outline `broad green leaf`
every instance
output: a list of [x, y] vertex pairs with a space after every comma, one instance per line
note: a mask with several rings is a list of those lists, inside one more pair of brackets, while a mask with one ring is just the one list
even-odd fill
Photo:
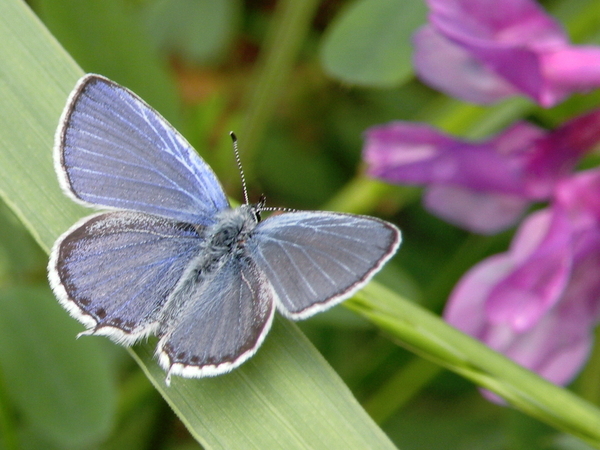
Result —
[[357, 0], [340, 13], [329, 27], [323, 39], [320, 55], [321, 63], [327, 73], [345, 83], [375, 87], [393, 87], [401, 84], [413, 75], [411, 60], [412, 50], [411, 37], [416, 28], [425, 23], [426, 7], [423, 1], [391, 0]]
[[241, 4], [239, 0], [200, 1], [196, 0], [156, 0], [150, 3], [146, 12], [147, 20], [148, 35], [154, 40], [156, 47], [178, 55], [186, 60], [199, 64], [204, 64], [216, 62], [222, 57], [226, 49], [232, 42], [236, 25], [240, 17]]
[[[275, 448], [364, 448], [393, 449], [393, 445], [363, 410], [343, 383], [293, 324], [277, 322], [259, 353], [252, 360], [231, 374], [213, 379], [173, 380], [171, 388], [164, 387], [164, 373], [150, 356], [154, 350], [150, 344], [136, 348], [140, 363], [150, 378], [192, 433], [207, 448], [254, 448], [258, 449]], [[61, 193], [53, 171], [51, 152], [54, 130], [68, 94], [82, 72], [43, 27], [22, 1], [4, 0], [0, 3], [0, 86], [0, 193], [47, 252], [55, 238], [78, 218], [90, 212], [76, 205]]]
[[116, 389], [112, 382], [106, 353], [99, 342], [88, 339], [77, 341], [73, 338], [83, 328], [66, 315], [47, 286], [31, 288], [17, 288], [0, 290], [0, 365], [4, 387], [24, 419], [50, 442], [61, 448], [88, 445], [103, 440], [111, 430], [116, 404]]

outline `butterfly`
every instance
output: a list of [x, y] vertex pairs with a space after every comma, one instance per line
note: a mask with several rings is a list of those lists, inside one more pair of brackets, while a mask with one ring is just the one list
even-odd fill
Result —
[[122, 345], [130, 345], [150, 335], [158, 335], [156, 355], [167, 376], [200, 377], [223, 374], [242, 364], [258, 350], [270, 327], [276, 310], [291, 320], [304, 319], [341, 302], [366, 284], [396, 251], [402, 238], [396, 226], [377, 218], [330, 212], [304, 211], [283, 212], [261, 221], [261, 212], [270, 210], [262, 202], [232, 208], [215, 174], [186, 141], [164, 118], [134, 93], [101, 75], [89, 74], [79, 80], [67, 102], [56, 133], [54, 151], [55, 168], [61, 187], [69, 197], [83, 205], [105, 209], [81, 220], [59, 237], [52, 249], [48, 268], [50, 285], [62, 306], [88, 328], [83, 335], [103, 335]]

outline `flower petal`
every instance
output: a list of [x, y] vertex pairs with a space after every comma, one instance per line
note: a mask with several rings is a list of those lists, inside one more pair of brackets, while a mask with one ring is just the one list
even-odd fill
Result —
[[[541, 317], [559, 301], [569, 280], [573, 260], [572, 237], [572, 229], [566, 214], [560, 210], [554, 209], [547, 227], [547, 232], [535, 250], [505, 278], [493, 288], [486, 305], [488, 317], [492, 323], [506, 323], [516, 331], [523, 332], [534, 326]], [[521, 242], [527, 242], [527, 238], [522, 231], [519, 240], [511, 247], [511, 251], [518, 254], [520, 250], [517, 245]], [[525, 227], [539, 239], [539, 232], [532, 227]], [[526, 243], [528, 248], [532, 247], [530, 243]]]
[[580, 319], [580, 317], [572, 318], [564, 314], [564, 308], [559, 308], [548, 314], [527, 333], [515, 334], [509, 345], [504, 349], [500, 349], [504, 354], [525, 367], [535, 371], [550, 381], [557, 384], [566, 384], [575, 375], [587, 358], [592, 342], [591, 327], [573, 319]]
[[540, 199], [548, 197], [555, 189], [559, 180], [568, 176], [573, 170], [582, 156], [590, 151], [600, 140], [600, 108], [577, 117], [562, 125], [557, 129], [538, 138], [533, 145], [525, 168], [527, 189], [531, 197]]
[[431, 11], [430, 21], [445, 34], [458, 40], [474, 40], [494, 42], [499, 44], [510, 45], [532, 46], [537, 49], [555, 48], [566, 43], [566, 36], [558, 22], [551, 18], [535, 0], [426, 0]]
[[544, 74], [546, 88], [541, 94], [540, 104], [547, 106], [552, 106], [562, 99], [574, 92], [584, 92], [600, 87], [600, 48], [588, 46], [571, 46], [549, 52], [545, 52], [540, 56]]
[[471, 190], [459, 186], [443, 185], [433, 185], [426, 189], [424, 200], [424, 205], [432, 213], [452, 224], [476, 233], [487, 234], [495, 234], [511, 226], [519, 219], [529, 206], [529, 200], [514, 195], [500, 194]]
[[415, 49], [413, 56], [413, 62], [416, 72], [420, 79], [430, 86], [457, 98], [479, 104], [493, 103], [510, 96], [520, 94], [519, 90], [475, 58], [467, 51], [446, 38], [430, 26], [424, 26], [413, 35], [413, 42]]
[[556, 202], [562, 206], [565, 210], [569, 211], [571, 220], [579, 228], [600, 227], [600, 168], [590, 169], [579, 173], [575, 176], [563, 180], [556, 186], [555, 195]]
[[557, 21], [550, 17], [534, 0], [428, 0], [430, 8], [429, 24], [415, 35], [415, 64], [419, 75], [424, 81], [441, 90], [459, 98], [480, 103], [489, 103], [516, 93], [527, 95], [543, 106], [550, 107], [574, 92], [586, 91], [600, 86], [600, 48], [570, 46], [566, 35]]
[[556, 384], [566, 384], [574, 377], [586, 360], [593, 341], [593, 329], [600, 317], [600, 279], [597, 275], [600, 264], [600, 240], [597, 235], [593, 242], [586, 242], [587, 254], [577, 261], [568, 285], [560, 302], [545, 314], [534, 327], [524, 333], [515, 333], [510, 343], [503, 348], [497, 348], [513, 360], [534, 371]]
[[[489, 190], [516, 195], [523, 195], [525, 186], [518, 162], [514, 161], [499, 153], [493, 145], [499, 138], [493, 139], [489, 142], [475, 143], [467, 142], [452, 138], [427, 125], [404, 122], [393, 122], [386, 125], [373, 127], [366, 131], [364, 158], [369, 166], [368, 171], [369, 175], [390, 181], [411, 184], [451, 184], [477, 190]], [[530, 139], [530, 133], [515, 133], [515, 138], [523, 140]], [[525, 142], [520, 146], [513, 142], [513, 148], [526, 147]], [[503, 150], [510, 147], [503, 142]]]
[[485, 340], [489, 324], [485, 309], [485, 303], [494, 285], [513, 269], [514, 264], [509, 254], [505, 253], [489, 257], [472, 268], [464, 275], [454, 289], [445, 308], [444, 317], [447, 322], [464, 332], [481, 340]]

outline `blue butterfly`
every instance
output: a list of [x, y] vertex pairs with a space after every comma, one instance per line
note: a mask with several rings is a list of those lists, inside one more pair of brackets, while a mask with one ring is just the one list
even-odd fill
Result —
[[55, 167], [62, 189], [78, 203], [106, 209], [76, 223], [57, 240], [50, 254], [49, 281], [60, 303], [89, 329], [82, 334], [104, 335], [126, 346], [152, 334], [159, 336], [156, 354], [168, 376], [201, 377], [223, 374], [242, 364], [257, 351], [271, 326], [275, 309], [291, 320], [303, 319], [337, 304], [361, 288], [398, 249], [401, 234], [394, 225], [375, 218], [340, 213], [299, 211], [274, 215], [261, 222], [259, 212], [267, 210], [262, 202], [231, 208], [223, 190], [213, 171], [171, 125], [134, 93], [99, 75], [84, 75], [70, 95], [57, 130], [54, 149]]

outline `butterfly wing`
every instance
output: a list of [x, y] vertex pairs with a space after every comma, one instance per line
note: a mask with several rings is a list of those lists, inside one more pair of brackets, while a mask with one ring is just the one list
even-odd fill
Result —
[[213, 376], [228, 372], [241, 364], [255, 353], [270, 328], [274, 312], [274, 292], [264, 273], [260, 271], [251, 259], [243, 256], [230, 258], [208, 278], [198, 283], [193, 276], [183, 281], [170, 301], [177, 305], [186, 305], [183, 309], [176, 308], [175, 314], [168, 320], [164, 321], [166, 329], [159, 332], [162, 336], [157, 348], [160, 364], [170, 374], [192, 377]]
[[212, 224], [215, 213], [229, 206], [222, 188], [213, 171], [198, 155], [181, 135], [153, 109], [132, 92], [107, 79], [97, 75], [86, 75], [78, 83], [65, 107], [55, 139], [55, 166], [62, 187], [72, 198], [89, 206], [97, 205], [139, 211], [158, 215], [180, 221], [205, 225]]
[[200, 252], [201, 240], [195, 227], [187, 224], [137, 212], [116, 211], [87, 217], [75, 225], [58, 239], [52, 250], [48, 269], [50, 283], [59, 301], [72, 315], [89, 328], [89, 333], [106, 335], [118, 342], [130, 344], [156, 330], [160, 311], [190, 262]]
[[395, 226], [382, 220], [363, 216], [322, 212], [293, 212], [274, 216], [258, 224], [247, 244], [248, 252], [271, 282], [279, 300], [278, 306], [283, 315], [295, 320], [302, 319], [328, 308], [347, 298], [367, 283], [370, 279], [395, 252], [400, 242], [400, 232]]

